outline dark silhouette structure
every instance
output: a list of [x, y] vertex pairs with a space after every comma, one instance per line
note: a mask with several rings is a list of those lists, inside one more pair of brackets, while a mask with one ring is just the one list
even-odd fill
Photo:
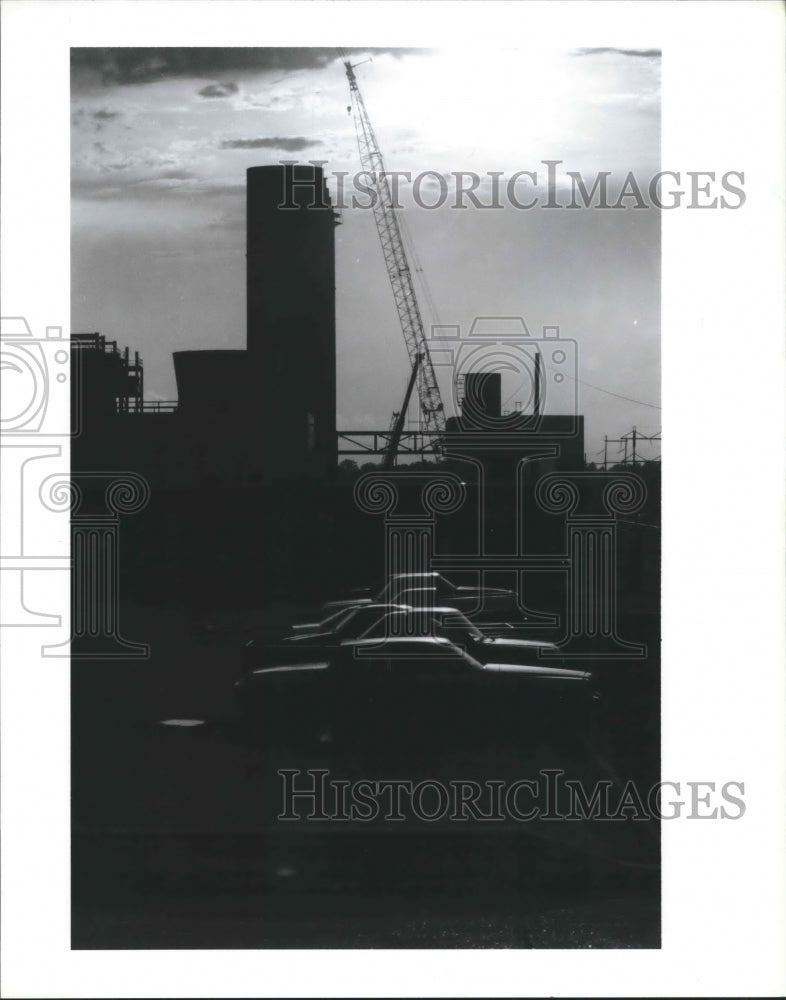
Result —
[[334, 229], [336, 221], [321, 168], [311, 165], [259, 166], [247, 170], [247, 351], [254, 392], [259, 401], [265, 468], [279, 474], [327, 477], [336, 466], [335, 287]]
[[544, 415], [537, 404], [532, 414], [521, 411], [502, 414], [502, 375], [497, 371], [468, 373], [464, 376], [461, 400], [461, 415], [447, 420], [446, 451], [448, 455], [463, 456], [481, 460], [490, 473], [509, 478], [523, 453], [532, 446], [550, 448], [554, 454], [533, 461], [527, 476], [560, 470], [576, 470], [584, 467], [584, 419], [582, 415], [562, 414]]
[[[384, 576], [394, 539], [436, 559], [455, 560], [458, 607], [484, 593], [488, 614], [513, 616], [528, 638], [561, 639], [559, 619], [577, 589], [570, 587], [566, 517], [534, 503], [537, 479], [550, 473], [584, 469], [582, 416], [502, 413], [500, 372], [467, 373], [461, 415], [448, 420], [440, 463], [395, 469], [396, 510], [360, 505], [352, 476], [337, 470], [334, 228], [336, 220], [319, 167], [255, 167], [247, 172], [247, 349], [175, 352], [178, 402], [145, 401], [141, 360], [97, 334], [74, 335], [74, 366], [72, 472], [81, 507], [72, 518], [72, 948], [157, 947], [162, 927], [173, 947], [330, 945], [390, 947], [423, 942], [422, 898], [427, 890], [455, 920], [457, 885], [482, 915], [501, 913], [509, 926], [523, 926], [515, 883], [529, 900], [537, 878], [543, 878], [543, 894], [576, 895], [585, 914], [587, 886], [602, 887], [605, 869], [585, 850], [582, 832], [563, 847], [539, 836], [522, 841], [520, 828], [467, 833], [462, 824], [421, 835], [392, 823], [368, 836], [365, 820], [350, 832], [340, 823], [294, 839], [281, 821], [277, 763], [291, 762], [290, 733], [313, 719], [322, 731], [309, 749], [332, 767], [369, 759], [376, 774], [418, 773], [455, 751], [463, 769], [467, 751], [485, 742], [515, 781], [521, 779], [518, 733], [570, 773], [590, 774], [579, 735], [591, 738], [596, 707], [605, 713], [606, 743], [648, 788], [657, 780], [658, 716], [657, 623], [659, 532], [648, 516], [626, 522], [618, 539], [621, 633], [651, 642], [651, 670], [636, 669], [621, 683], [616, 667], [598, 705], [570, 695], [557, 674], [525, 686], [515, 671], [453, 676], [466, 657], [429, 660], [425, 688], [405, 672], [376, 690], [367, 659], [345, 684], [284, 694], [263, 704], [263, 720], [241, 721], [230, 703], [244, 620], [269, 637], [306, 610]], [[657, 941], [657, 858], [650, 839], [644, 844], [640, 895], [654, 913], [649, 940]], [[359, 939], [358, 926], [386, 926], [366, 902], [366, 885], [394, 932]], [[417, 903], [417, 930], [401, 935], [408, 894]], [[291, 857], [297, 878], [295, 898], [280, 888]], [[558, 944], [576, 943], [576, 920], [561, 916], [567, 927]], [[446, 480], [461, 486], [464, 500], [451, 510]], [[135, 659], [131, 669], [106, 668], [109, 655]], [[619, 871], [609, 873], [615, 928]], [[344, 906], [364, 886], [362, 914]], [[474, 686], [478, 676], [494, 684], [487, 695]], [[223, 613], [231, 612], [229, 630], [221, 641]], [[607, 539], [610, 527], [587, 527]], [[496, 645], [491, 663], [506, 662]]]
[[91, 428], [116, 413], [131, 412], [141, 408], [144, 389], [142, 362], [137, 352], [132, 356], [128, 348], [120, 351], [116, 341], [111, 341], [97, 332], [71, 334], [74, 374], [79, 376], [72, 378], [71, 384], [75, 389], [72, 398], [72, 424], [75, 430], [84, 424]]
[[236, 487], [297, 480], [330, 482], [337, 466], [336, 418], [334, 214], [320, 168], [308, 165], [251, 167], [247, 174], [247, 350], [203, 350], [175, 352], [174, 361], [178, 392], [178, 403], [149, 403], [143, 400], [142, 362], [99, 334], [74, 335], [83, 389], [73, 403], [83, 433], [75, 444], [74, 468], [130, 467], [145, 476], [153, 487], [189, 488], [206, 484]]

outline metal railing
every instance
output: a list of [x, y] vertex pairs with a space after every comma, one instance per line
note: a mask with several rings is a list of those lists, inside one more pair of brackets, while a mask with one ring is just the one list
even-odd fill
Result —
[[142, 400], [134, 398], [129, 400], [122, 400], [118, 398], [116, 401], [116, 412], [137, 414], [160, 413], [171, 413], [176, 411], [179, 403], [175, 400]]
[[[386, 451], [393, 433], [392, 429], [382, 431], [337, 431], [338, 453], [342, 455], [383, 455]], [[433, 454], [438, 451], [441, 434], [435, 431], [405, 430], [401, 434], [397, 450], [398, 455], [406, 454], [415, 455]]]

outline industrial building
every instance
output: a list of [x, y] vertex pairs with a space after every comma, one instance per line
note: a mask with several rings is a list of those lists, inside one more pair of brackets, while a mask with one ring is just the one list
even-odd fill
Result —
[[[145, 401], [143, 361], [97, 333], [73, 336], [74, 384], [82, 387], [73, 400], [75, 436], [72, 448], [73, 472], [130, 470], [146, 478], [152, 494], [149, 509], [127, 527], [136, 542], [124, 545], [125, 575], [129, 580], [129, 560], [136, 560], [141, 589], [148, 593], [152, 581], [141, 582], [151, 561], [163, 568], [152, 583], [197, 603], [234, 594], [233, 600], [258, 600], [312, 586], [314, 590], [379, 571], [378, 524], [357, 510], [347, 478], [337, 477], [339, 436], [336, 426], [335, 227], [337, 220], [320, 167], [293, 164], [250, 168], [247, 173], [247, 349], [185, 350], [173, 354], [178, 400], [170, 403]], [[459, 416], [448, 418], [440, 401], [424, 411], [424, 400], [439, 398], [435, 386], [417, 384], [421, 410], [429, 415], [421, 440], [472, 485], [483, 470], [487, 504], [484, 512], [490, 549], [509, 547], [516, 520], [517, 486], [530, 493], [541, 474], [584, 467], [582, 416], [541, 414], [538, 395], [533, 413], [502, 414], [500, 372], [464, 374]], [[441, 544], [455, 551], [476, 532], [477, 493], [471, 486], [462, 513], [442, 526]], [[380, 466], [396, 458], [391, 431], [367, 431], [378, 442], [369, 456]], [[538, 517], [531, 525], [543, 549], [560, 541]]]
[[546, 414], [541, 412], [540, 399], [536, 393], [532, 412], [516, 411], [507, 414], [502, 411], [502, 374], [498, 371], [468, 372], [463, 378], [464, 386], [460, 396], [461, 415], [447, 419], [444, 451], [449, 455], [472, 457], [489, 468], [516, 464], [521, 456], [536, 446], [553, 454], [536, 462], [538, 474], [554, 471], [581, 469], [584, 464], [584, 417], [576, 414]]
[[73, 335], [73, 362], [81, 377], [71, 381], [82, 388], [73, 401], [74, 424], [82, 430], [74, 445], [74, 469], [117, 467], [118, 462], [145, 475], [153, 487], [188, 488], [203, 485], [256, 486], [278, 480], [306, 479], [327, 481], [336, 467], [335, 276], [334, 229], [336, 222], [321, 168], [308, 165], [260, 166], [247, 171], [247, 350], [182, 350], [173, 356], [178, 394], [177, 404], [147, 403], [143, 397], [142, 361], [97, 333]]

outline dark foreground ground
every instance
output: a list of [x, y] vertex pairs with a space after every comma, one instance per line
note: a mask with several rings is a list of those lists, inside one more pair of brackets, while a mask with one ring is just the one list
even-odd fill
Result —
[[306, 750], [267, 747], [235, 714], [230, 688], [240, 669], [239, 648], [226, 637], [212, 643], [188, 614], [125, 608], [121, 626], [126, 637], [151, 643], [149, 661], [74, 662], [72, 673], [73, 900], [72, 941], [75, 949], [182, 948], [654, 948], [660, 945], [660, 878], [658, 829], [655, 821], [424, 822], [410, 817], [403, 822], [281, 821], [283, 783], [277, 770], [326, 768], [334, 778], [519, 780], [559, 766], [588, 785], [607, 779], [618, 794], [629, 777], [645, 788], [658, 774], [657, 643], [648, 635], [652, 654], [646, 662], [605, 664], [610, 691], [593, 745], [566, 753], [554, 745], [495, 748], [462, 747], [422, 754], [371, 746], [349, 757], [326, 745]]

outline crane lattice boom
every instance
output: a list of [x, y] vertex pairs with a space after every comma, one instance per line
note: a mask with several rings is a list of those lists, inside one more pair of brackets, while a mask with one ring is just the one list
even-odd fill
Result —
[[417, 388], [426, 431], [441, 433], [445, 432], [445, 413], [431, 358], [409, 266], [382, 156], [350, 62], [344, 63], [349, 84], [361, 164], [370, 177], [375, 196], [373, 210], [389, 278], [411, 365], [417, 367]]

